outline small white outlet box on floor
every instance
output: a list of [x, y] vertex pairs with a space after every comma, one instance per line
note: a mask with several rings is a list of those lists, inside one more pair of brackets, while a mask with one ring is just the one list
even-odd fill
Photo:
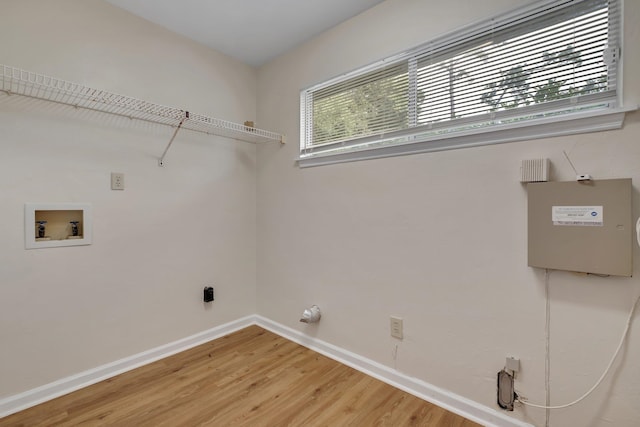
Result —
[[125, 187], [124, 182], [124, 173], [113, 173], [112, 171], [111, 176], [111, 189], [114, 190], [124, 190]]
[[512, 357], [506, 357], [505, 369], [514, 372], [519, 372], [520, 368], [520, 360], [516, 358]]
[[390, 319], [391, 332], [391, 336], [400, 339], [404, 338], [403, 337], [403, 319], [398, 317], [391, 316]]

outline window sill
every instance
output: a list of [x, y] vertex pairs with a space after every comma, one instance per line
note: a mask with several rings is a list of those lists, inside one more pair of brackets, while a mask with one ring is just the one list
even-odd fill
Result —
[[510, 123], [483, 128], [437, 135], [417, 136], [414, 141], [374, 148], [355, 149], [347, 152], [333, 153], [320, 153], [302, 156], [298, 160], [298, 166], [301, 168], [372, 159], [480, 146], [576, 134], [610, 130], [623, 128], [625, 113], [637, 110], [638, 106], [577, 113], [569, 115], [531, 120], [524, 123]]

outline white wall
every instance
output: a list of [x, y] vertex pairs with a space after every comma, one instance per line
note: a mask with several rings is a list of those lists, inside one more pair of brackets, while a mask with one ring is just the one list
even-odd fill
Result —
[[[258, 117], [262, 126], [289, 135], [285, 147], [258, 147], [258, 314], [394, 368], [402, 372], [495, 409], [495, 377], [508, 354], [521, 358], [523, 366], [515, 387], [533, 402], [544, 402], [544, 271], [527, 267], [526, 240], [526, 188], [518, 182], [520, 160], [547, 156], [553, 163], [553, 180], [572, 180], [574, 173], [561, 152], [565, 149], [579, 169], [599, 179], [629, 177], [634, 180], [634, 217], [640, 213], [637, 187], [640, 183], [640, 113], [629, 114], [622, 130], [303, 169], [295, 166], [299, 145], [299, 90], [414, 46], [455, 29], [527, 3], [523, 0], [425, 2], [417, 0], [390, 0], [337, 27], [260, 69], [258, 80]], [[640, 293], [638, 278], [601, 278], [561, 272], [551, 272], [551, 400], [556, 405], [576, 399], [600, 377], [619, 340], [632, 302]], [[640, 318], [637, 314], [628, 342], [612, 374], [591, 397], [580, 405], [551, 413], [551, 426], [637, 426], [640, 421], [640, 365]], [[639, 103], [640, 37], [640, 2], [625, 2], [624, 96], [626, 105]], [[310, 327], [298, 322], [301, 310], [314, 302], [324, 310], [321, 324]], [[405, 337], [401, 343], [389, 337], [389, 315], [404, 317]], [[510, 415], [543, 426], [544, 410], [519, 408]], [[636, 270], [640, 267], [639, 248], [633, 247]]]
[[[0, 93], [0, 335], [0, 399], [255, 313], [256, 277], [256, 225], [255, 146], [223, 138], [181, 131], [161, 168], [156, 164], [174, 129], [81, 111]], [[24, 0], [3, 2], [0, 17], [0, 63], [40, 72], [102, 89], [237, 122], [256, 119], [256, 70], [97, 0]], [[24, 250], [24, 204], [28, 202], [90, 202], [93, 206], [94, 239], [92, 246]], [[124, 172], [126, 188], [123, 192], [110, 190], [110, 172]], [[203, 286], [215, 285], [216, 301], [210, 306], [202, 302]]]
[[[256, 71], [97, 0], [25, 0], [4, 3], [0, 17], [0, 62], [144, 99], [238, 122], [257, 118], [258, 126], [288, 134], [287, 146], [270, 145], [255, 147], [218, 137], [181, 131], [163, 169], [155, 165], [173, 130], [0, 94], [0, 236], [0, 399], [257, 312], [262, 315], [490, 407], [495, 407], [495, 375], [508, 354], [523, 359], [517, 389], [533, 401], [544, 401], [544, 273], [526, 266], [526, 190], [518, 181], [520, 159], [550, 157], [555, 180], [570, 180], [573, 174], [561, 151], [566, 149], [575, 164], [597, 178], [632, 177], [637, 186], [640, 179], [639, 113], [628, 114], [624, 130], [298, 170], [299, 89], [421, 43], [464, 25], [526, 3], [522, 0], [424, 2], [417, 0], [389, 0]], [[555, 271], [551, 274], [552, 334], [552, 402], [561, 404], [578, 396], [598, 378], [617, 343], [632, 300], [640, 294], [638, 279], [584, 277]], [[627, 346], [611, 377], [583, 405], [551, 414], [552, 425], [631, 426], [639, 424], [640, 340], [637, 317]], [[92, 202], [94, 209], [94, 244], [83, 247], [24, 250], [24, 202]], [[626, 1], [625, 96], [627, 105], [640, 102], [639, 54], [640, 3]], [[303, 308], [314, 302], [323, 308], [323, 321], [314, 328], [297, 322]], [[405, 318], [405, 339], [399, 343], [388, 336], [390, 314]], [[540, 425], [544, 419], [543, 410], [519, 409], [511, 415]], [[125, 172], [126, 191], [109, 190], [109, 173]], [[216, 303], [208, 308], [200, 300], [203, 285], [216, 286]], [[640, 212], [637, 189], [634, 193], [634, 214]], [[636, 270], [640, 264], [637, 247], [633, 249]]]

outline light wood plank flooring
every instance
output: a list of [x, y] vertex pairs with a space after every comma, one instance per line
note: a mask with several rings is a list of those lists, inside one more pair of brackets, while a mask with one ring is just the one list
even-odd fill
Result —
[[469, 427], [478, 425], [256, 326], [252, 326], [235, 333], [112, 378], [13, 415], [0, 419], [0, 426], [190, 426], [445, 426]]

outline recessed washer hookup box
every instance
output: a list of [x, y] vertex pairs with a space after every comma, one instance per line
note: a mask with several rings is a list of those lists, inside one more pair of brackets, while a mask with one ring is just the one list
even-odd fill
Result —
[[527, 187], [528, 195], [528, 266], [535, 267], [607, 275], [632, 276], [632, 248], [634, 237], [632, 217], [632, 179], [615, 179], [582, 181], [529, 183]]

